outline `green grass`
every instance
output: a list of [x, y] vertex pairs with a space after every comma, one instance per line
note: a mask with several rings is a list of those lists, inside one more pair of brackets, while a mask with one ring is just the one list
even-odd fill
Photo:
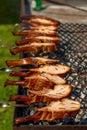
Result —
[[[0, 68], [3, 67], [7, 67], [6, 64], [6, 60], [14, 59], [18, 59], [19, 58], [18, 54], [17, 56], [12, 56], [9, 50], [9, 46], [15, 46], [15, 42], [18, 38], [13, 36], [12, 33], [13, 30], [14, 32], [14, 24], [19, 23], [19, 18], [20, 4], [20, 0], [0, 0], [0, 46], [6, 45], [5, 46], [8, 48], [0, 48]], [[17, 93], [17, 87], [13, 86], [15, 87], [8, 86], [10, 87], [4, 88], [4, 83], [7, 79], [11, 79], [13, 78], [9, 76], [9, 73], [3, 72], [0, 71], [0, 101], [8, 101], [9, 97], [11, 96], [9, 95], [13, 95]], [[14, 109], [15, 108], [11, 108], [6, 112], [5, 112], [1, 114], [0, 112], [0, 130], [12, 130], [13, 123]]]

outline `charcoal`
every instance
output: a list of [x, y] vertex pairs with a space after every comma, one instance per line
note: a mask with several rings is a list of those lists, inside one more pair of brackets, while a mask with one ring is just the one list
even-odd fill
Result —
[[54, 125], [59, 124], [59, 120], [51, 120], [53, 121], [49, 121], [50, 126], [51, 125]]
[[66, 118], [64, 119], [63, 120], [63, 125], [75, 125], [75, 123], [74, 119], [70, 118]]
[[87, 118], [85, 119], [84, 119], [79, 122], [79, 125], [87, 125]]

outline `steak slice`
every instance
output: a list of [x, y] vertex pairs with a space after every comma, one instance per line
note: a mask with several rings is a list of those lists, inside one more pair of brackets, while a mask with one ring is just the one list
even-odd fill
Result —
[[34, 43], [36, 44], [30, 43], [32, 44], [28, 44], [20, 46], [19, 46], [15, 48], [10, 49], [10, 51], [13, 55], [17, 55], [16, 54], [21, 52], [26, 53], [41, 53], [39, 52], [47, 53], [51, 53], [57, 51], [57, 48], [55, 43], [50, 43], [52, 44], [48, 43], [43, 44], [45, 43]]
[[46, 106], [41, 108], [39, 108], [37, 109], [37, 113], [35, 115], [23, 117], [24, 118], [18, 118], [15, 120], [15, 124], [18, 124], [29, 121], [29, 120], [33, 120], [35, 122], [41, 120], [46, 120], [50, 121], [48, 120], [53, 120], [62, 118], [71, 117], [75, 115], [76, 115], [76, 113], [80, 110], [81, 106], [81, 104], [77, 101], [72, 100], [67, 98], [64, 98], [59, 101], [53, 101]]
[[17, 60], [7, 60], [6, 63], [8, 66], [9, 67], [16, 67], [28, 65], [32, 65], [37, 66], [47, 64], [52, 64], [57, 63], [60, 61], [58, 60], [48, 58], [38, 57], [27, 57], [29, 58], [24, 58]]
[[51, 74], [64, 74], [68, 72], [69, 70], [70, 72], [70, 67], [68, 66], [63, 65], [59, 64], [55, 64], [57, 65], [44, 65], [43, 67], [32, 69], [29, 70], [33, 72], [38, 72], [42, 73], [43, 72]]

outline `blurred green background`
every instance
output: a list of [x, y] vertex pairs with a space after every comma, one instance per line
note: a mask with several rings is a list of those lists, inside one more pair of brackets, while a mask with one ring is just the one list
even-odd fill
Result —
[[[17, 23], [19, 23], [20, 8], [20, 4], [21, 0], [0, 0], [0, 64], [0, 68], [3, 67], [7, 67], [5, 61], [7, 60], [14, 59], [18, 59], [20, 55], [14, 56], [10, 54], [8, 46], [15, 46], [15, 41], [19, 38], [12, 35], [12, 31], [14, 31], [14, 25]], [[17, 88], [16, 86], [12, 87], [10, 86], [6, 88], [4, 88], [4, 82], [8, 79], [12, 79], [12, 77], [9, 76], [9, 73], [4, 72], [0, 71], [0, 101], [8, 101], [9, 97], [11, 96], [9, 95], [15, 95], [17, 92]], [[9, 110], [3, 113], [0, 113], [0, 130], [12, 130], [13, 122], [14, 112], [14, 108], [9, 108], [11, 109], [7, 109]], [[1, 46], [3, 46], [4, 45], [8, 47], [6, 48], [2, 48]], [[13, 78], [14, 79], [14, 76]]]

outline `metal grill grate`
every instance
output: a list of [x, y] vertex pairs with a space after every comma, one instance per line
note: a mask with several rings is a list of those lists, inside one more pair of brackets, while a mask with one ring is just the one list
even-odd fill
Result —
[[[44, 54], [46, 55], [40, 54], [40, 55], [51, 58], [60, 59], [60, 63], [62, 63], [70, 66], [71, 68], [71, 72], [66, 76], [67, 82], [68, 84], [69, 82], [72, 86], [72, 89], [71, 98], [77, 100], [81, 102], [82, 106], [82, 107], [78, 114], [73, 118], [75, 122], [79, 124], [80, 121], [86, 118], [87, 118], [87, 25], [85, 24], [79, 24], [68, 23], [64, 24], [60, 24], [58, 31], [58, 37], [60, 37], [60, 44], [58, 44], [58, 52], [57, 52], [50, 54]], [[50, 122], [42, 121], [44, 122], [39, 122], [36, 124], [42, 125], [47, 124], [45, 125], [54, 124], [63, 124], [63, 120], [55, 120], [57, 121]], [[28, 107], [28, 109], [22, 109], [21, 113], [20, 111], [19, 113], [17, 109], [18, 116], [22, 116], [22, 117], [30, 113], [34, 110], [32, 108], [31, 111]], [[26, 90], [24, 92], [24, 89], [20, 89], [22, 90], [19, 90], [19, 94], [25, 94]], [[27, 124], [33, 124], [32, 122], [28, 122]], [[34, 105], [33, 107], [35, 108]]]
[[67, 81], [72, 85], [73, 89], [71, 96], [71, 98], [80, 101], [82, 104], [82, 108], [78, 114], [76, 115], [75, 119], [76, 121], [80, 121], [82, 119], [87, 118], [87, 25], [81, 24], [61, 24], [58, 33], [59, 38], [60, 36], [61, 42], [59, 46], [58, 45], [59, 49], [59, 55], [61, 54], [63, 54], [63, 56], [61, 55], [62, 59], [66, 64], [71, 66], [71, 71], [69, 75], [67, 77]]

